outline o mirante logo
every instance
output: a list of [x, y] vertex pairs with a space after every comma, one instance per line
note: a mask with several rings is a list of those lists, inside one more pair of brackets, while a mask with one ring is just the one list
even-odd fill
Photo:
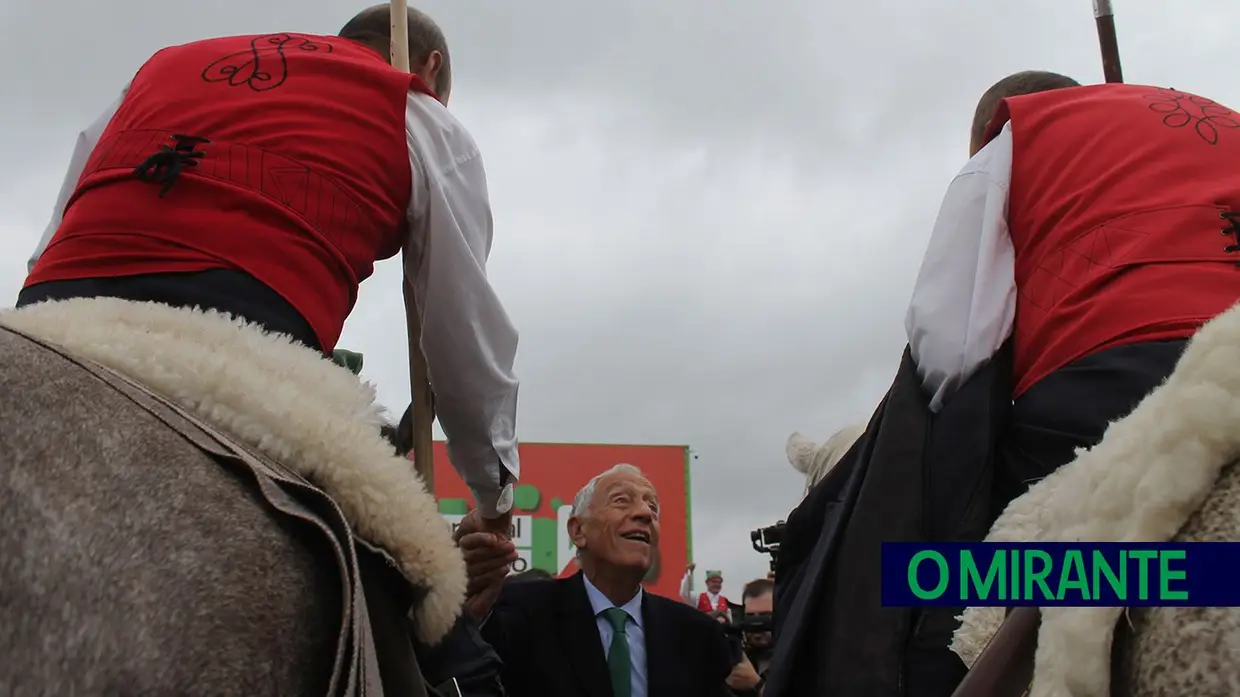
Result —
[[884, 543], [882, 553], [882, 593], [884, 606], [1146, 606], [1163, 605], [1194, 606], [1240, 606], [1240, 592], [1235, 581], [1240, 573], [1240, 543], [1119, 544], [1115, 543], [962, 543], [942, 544]]

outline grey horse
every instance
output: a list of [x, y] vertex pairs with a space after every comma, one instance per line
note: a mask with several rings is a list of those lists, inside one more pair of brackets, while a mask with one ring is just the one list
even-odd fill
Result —
[[432, 646], [454, 627], [466, 589], [465, 565], [425, 485], [379, 434], [385, 419], [372, 388], [315, 352], [222, 314], [110, 299], [86, 299], [41, 304], [0, 313], [0, 555], [0, 695], [297, 695], [424, 694], [408, 635]]
[[[1001, 542], [1037, 541], [1212, 542], [1240, 540], [1240, 467], [1235, 466], [1240, 451], [1240, 305], [1207, 323], [1193, 338], [1172, 375], [1128, 416], [1110, 425], [1101, 442], [1032, 487], [1004, 510], [986, 539]], [[1240, 608], [1060, 608], [1042, 608], [1030, 697], [1222, 697], [1240, 694]], [[1002, 608], [967, 609], [952, 648], [971, 666], [1003, 620]]]

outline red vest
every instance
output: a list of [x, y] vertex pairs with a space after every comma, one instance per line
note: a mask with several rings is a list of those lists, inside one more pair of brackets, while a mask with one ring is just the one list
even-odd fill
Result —
[[728, 612], [729, 608], [727, 600], [721, 593], [714, 608], [712, 607], [708, 593], [703, 592], [699, 594], [698, 607], [699, 610], [705, 612]]
[[989, 129], [992, 136], [1009, 120], [1013, 138], [1013, 166], [1007, 217], [1015, 253], [1015, 281], [1018, 294], [1014, 333], [1014, 397], [1019, 395], [1046, 375], [1085, 355], [1122, 344], [1190, 337], [1202, 324], [1240, 300], [1240, 225], [1223, 214], [1240, 209], [1240, 115], [1209, 100], [1179, 91], [1139, 85], [1110, 84], [1057, 90], [1005, 99]]
[[[330, 353], [355, 302], [359, 283], [372, 274], [374, 262], [400, 252], [412, 182], [406, 139], [405, 114], [408, 91], [433, 94], [420, 78], [394, 70], [376, 51], [355, 42], [334, 37], [278, 34], [210, 39], [165, 49], [152, 56], [137, 74], [125, 99], [102, 135], [67, 206], [62, 223], [25, 283], [225, 268], [245, 271], [281, 295], [310, 323], [325, 350]], [[195, 165], [187, 162], [161, 199], [161, 184], [140, 182], [133, 171], [162, 147], [175, 147], [174, 133], [210, 139], [186, 148], [201, 153]]]

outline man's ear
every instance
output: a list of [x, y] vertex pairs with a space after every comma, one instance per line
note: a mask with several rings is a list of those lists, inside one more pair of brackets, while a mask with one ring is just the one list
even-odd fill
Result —
[[567, 529], [570, 539], [578, 549], [585, 548], [586, 542], [586, 536], [584, 530], [584, 525], [581, 519], [576, 516], [570, 516], [567, 522]]
[[414, 71], [421, 77], [426, 84], [434, 89], [437, 87], [437, 83], [438, 77], [443, 65], [443, 56], [441, 52], [437, 51], [432, 51], [422, 66]]

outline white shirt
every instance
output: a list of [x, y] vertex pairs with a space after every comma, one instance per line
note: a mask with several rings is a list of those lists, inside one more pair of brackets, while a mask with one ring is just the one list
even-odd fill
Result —
[[[501, 495], [512, 490], [501, 482], [515, 483], [520, 476], [515, 421], [519, 382], [512, 371], [519, 337], [488, 280], [485, 268], [492, 244], [493, 224], [485, 172], [478, 146], [463, 125], [437, 99], [421, 93], [409, 93], [406, 109], [407, 144], [414, 184], [407, 213], [410, 231], [409, 246], [426, 240], [430, 250], [418, 269], [407, 266], [404, 272], [413, 285], [422, 317], [422, 345], [436, 402], [436, 412], [447, 438], [448, 457], [472, 492], [482, 515], [495, 518]], [[118, 99], [79, 136], [49, 223], [30, 260], [31, 269], [62, 221], [63, 212], [91, 153], [129, 89], [127, 84]], [[405, 259], [416, 260], [421, 254], [407, 254]]]
[[939, 412], [945, 400], [998, 351], [1012, 333], [1017, 298], [1013, 248], [1007, 221], [1007, 212], [1012, 163], [1012, 138], [1009, 124], [1005, 125], [999, 135], [969, 160], [950, 185], [944, 198], [917, 279], [905, 321], [910, 350], [933, 412]]
[[[626, 627], [626, 636], [630, 651], [631, 671], [631, 697], [647, 697], [647, 664], [642, 611], [643, 589], [639, 586], [637, 594], [620, 608], [628, 615], [630, 621]], [[601, 614], [606, 610], [616, 606], [582, 574], [585, 587], [599, 630], [605, 658], [609, 653], [614, 633], [611, 623]]]

